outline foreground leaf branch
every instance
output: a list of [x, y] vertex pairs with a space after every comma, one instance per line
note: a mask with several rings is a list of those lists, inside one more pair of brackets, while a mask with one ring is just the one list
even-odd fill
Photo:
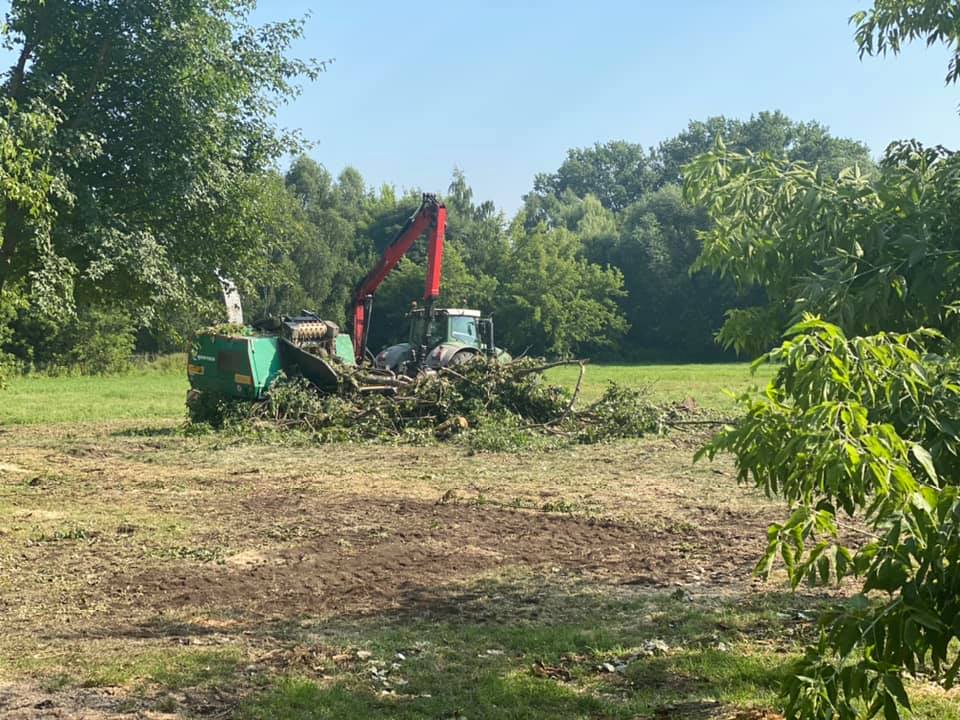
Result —
[[[789, 717], [851, 719], [883, 713], [891, 718], [910, 705], [901, 677], [905, 674], [935, 679], [946, 687], [954, 685], [960, 665], [951, 644], [960, 638], [960, 493], [958, 467], [960, 443], [960, 362], [934, 353], [944, 342], [939, 333], [928, 331], [849, 338], [836, 326], [809, 316], [789, 331], [786, 343], [760, 360], [780, 363], [780, 369], [761, 397], [743, 397], [744, 418], [716, 435], [699, 457], [729, 452], [735, 455], [739, 479], [790, 502], [791, 514], [786, 522], [769, 527], [767, 549], [757, 568], [764, 576], [781, 563], [793, 587], [851, 579], [859, 582], [859, 593], [820, 617], [821, 638], [793, 668], [783, 690]], [[855, 534], [843, 529], [844, 519], [867, 528]]]

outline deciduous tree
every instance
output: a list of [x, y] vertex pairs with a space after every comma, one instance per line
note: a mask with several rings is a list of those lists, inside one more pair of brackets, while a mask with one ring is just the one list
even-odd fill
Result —
[[[785, 316], [803, 314], [782, 345], [763, 358], [779, 363], [777, 375], [760, 397], [744, 397], [745, 419], [716, 435], [704, 453], [733, 452], [741, 478], [791, 503], [790, 518], [769, 528], [767, 552], [757, 568], [767, 574], [778, 557], [793, 584], [855, 578], [861, 591], [821, 616], [819, 639], [792, 668], [783, 686], [787, 716], [799, 720], [855, 720], [879, 715], [895, 720], [911, 707], [903, 676], [919, 675], [951, 687], [960, 672], [956, 644], [960, 637], [960, 366], [957, 361], [960, 239], [956, 230], [960, 191], [958, 155], [907, 141], [891, 146], [878, 172], [868, 177], [851, 169], [832, 180], [806, 164], [728, 151], [720, 144], [684, 172], [693, 199], [706, 203], [716, 224], [705, 236], [702, 265], [727, 273], [741, 283], [760, 283], [767, 289], [771, 303], [755, 308], [751, 317], [731, 317], [723, 331], [729, 342], [758, 345], [780, 329]], [[960, 28], [954, 3], [943, 0], [877, 0], [871, 10], [854, 16], [861, 53], [899, 51], [903, 42], [918, 37], [960, 48]], [[866, 524], [867, 530], [853, 546], [843, 540], [853, 515]], [[947, 73], [950, 81], [958, 78], [956, 54]], [[813, 309], [834, 322], [809, 314]]]
[[35, 128], [19, 139], [35, 171], [34, 190], [46, 190], [47, 227], [38, 221], [36, 197], [9, 192], [4, 195], [0, 287], [24, 281], [31, 300], [40, 310], [55, 296], [68, 308], [72, 300], [108, 300], [137, 307], [142, 319], [149, 319], [151, 309], [168, 302], [192, 301], [216, 285], [211, 279], [216, 269], [242, 280], [255, 277], [268, 266], [269, 247], [280, 239], [263, 234], [257, 219], [264, 197], [262, 180], [275, 158], [298, 142], [296, 136], [276, 128], [272, 121], [275, 105], [296, 94], [296, 78], [315, 76], [321, 65], [289, 58], [287, 49], [303, 28], [297, 20], [254, 27], [248, 20], [253, 3], [247, 0], [46, 0], [13, 0], [4, 25], [5, 43], [16, 59], [3, 82], [3, 122]]

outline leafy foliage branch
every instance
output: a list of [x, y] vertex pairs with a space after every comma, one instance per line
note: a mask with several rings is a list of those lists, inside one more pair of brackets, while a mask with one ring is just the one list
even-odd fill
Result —
[[783, 497], [792, 505], [789, 520], [769, 528], [767, 550], [757, 567], [766, 576], [779, 558], [793, 586], [854, 577], [862, 582], [858, 595], [821, 617], [821, 638], [796, 665], [784, 687], [789, 717], [851, 720], [883, 711], [888, 718], [899, 717], [899, 708], [911, 706], [900, 675], [924, 673], [950, 687], [956, 679], [960, 663], [950, 646], [960, 635], [960, 363], [953, 357], [929, 354], [945, 342], [939, 333], [927, 330], [849, 338], [837, 326], [810, 316], [789, 330], [787, 342], [758, 361], [780, 363], [780, 369], [762, 397], [742, 399], [747, 413], [741, 423], [718, 434], [699, 455], [733, 452], [741, 481], [753, 483], [769, 495]]
[[[861, 583], [857, 595], [821, 616], [819, 639], [792, 668], [783, 686], [787, 717], [803, 720], [851, 720], [879, 715], [894, 720], [911, 707], [903, 676], [923, 676], [951, 687], [960, 673], [956, 644], [960, 637], [960, 360], [957, 355], [960, 238], [956, 231], [960, 198], [960, 159], [953, 152], [912, 142], [891, 144], [876, 174], [847, 170], [833, 180], [806, 163], [726, 150], [721, 142], [688, 166], [686, 193], [705, 204], [716, 224], [704, 233], [700, 266], [764, 288], [769, 302], [729, 316], [720, 338], [741, 348], [764, 346], [786, 317], [797, 319], [780, 347], [759, 359], [780, 364], [779, 372], [761, 397], [743, 397], [744, 421], [719, 433], [699, 455], [734, 454], [740, 479], [789, 502], [790, 518], [769, 528], [767, 549], [757, 570], [768, 575], [779, 558], [793, 586], [852, 578]], [[955, 3], [939, 0], [876, 0], [872, 10], [854, 15], [861, 54], [899, 52], [903, 42], [919, 37], [957, 47], [960, 31]], [[947, 80], [958, 78], [955, 56]]]

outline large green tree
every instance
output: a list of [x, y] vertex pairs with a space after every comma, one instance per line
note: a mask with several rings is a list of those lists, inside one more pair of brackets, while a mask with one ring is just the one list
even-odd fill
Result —
[[275, 105], [296, 94], [295, 79], [316, 74], [319, 65], [288, 58], [288, 49], [303, 27], [296, 20], [255, 27], [247, 20], [254, 3], [249, 0], [50, 0], [13, 0], [4, 25], [4, 41], [16, 60], [1, 84], [3, 121], [16, 124], [24, 112], [47, 106], [48, 127], [39, 135], [22, 139], [40, 177], [56, 178], [56, 191], [46, 193], [53, 211], [38, 216], [32, 198], [9, 192], [3, 198], [0, 288], [21, 286], [38, 311], [51, 310], [52, 298], [60, 298], [57, 309], [69, 313], [73, 303], [127, 303], [146, 322], [153, 309], [166, 303], [189, 302], [214, 288], [213, 275], [217, 269], [242, 281], [255, 278], [269, 268], [269, 246], [284, 239], [264, 231], [275, 228], [270, 211], [275, 205], [275, 184], [265, 177], [273, 160], [296, 143], [295, 136], [277, 129], [272, 121]]
[[522, 215], [514, 223], [511, 252], [506, 260], [511, 270], [503, 279], [499, 295], [497, 335], [511, 348], [564, 356], [575, 354], [585, 355], [616, 345], [628, 327], [616, 303], [623, 294], [623, 276], [619, 270], [589, 262], [582, 257], [582, 242], [576, 234], [564, 228], [548, 228], [543, 223], [530, 230], [524, 228]]

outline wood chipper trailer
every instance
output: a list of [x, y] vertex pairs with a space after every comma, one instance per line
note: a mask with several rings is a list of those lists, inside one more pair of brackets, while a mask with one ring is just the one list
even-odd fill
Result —
[[188, 358], [188, 375], [192, 389], [201, 392], [214, 392], [231, 397], [252, 400], [261, 399], [282, 371], [288, 375], [301, 375], [320, 388], [327, 390], [337, 389], [340, 365], [355, 366], [353, 344], [349, 335], [342, 333], [335, 324], [310, 315], [294, 317], [284, 317], [279, 322], [270, 324], [261, 323], [251, 327], [234, 325], [212, 328], [195, 336]]

